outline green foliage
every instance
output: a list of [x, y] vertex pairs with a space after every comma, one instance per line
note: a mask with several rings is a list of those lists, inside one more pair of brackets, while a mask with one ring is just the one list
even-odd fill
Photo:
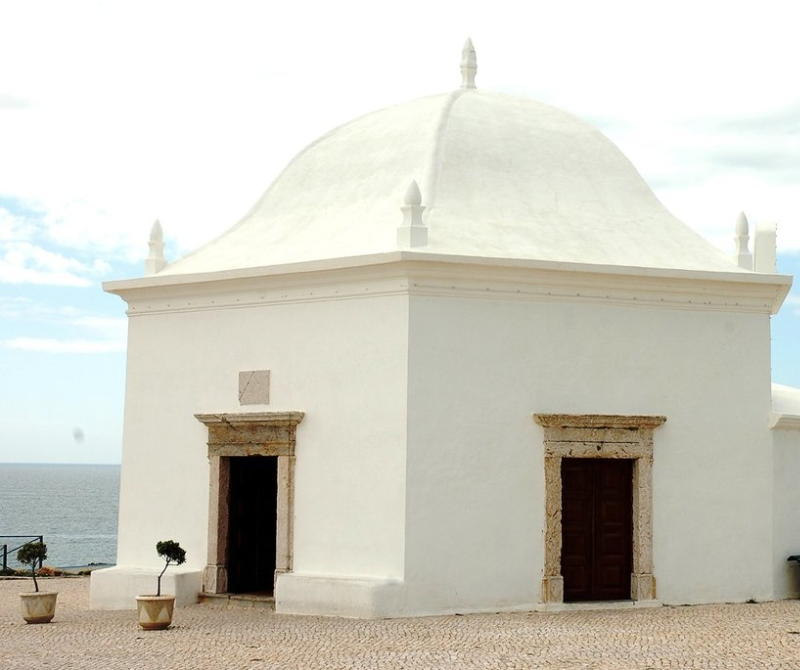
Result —
[[25, 565], [32, 566], [46, 559], [47, 557], [47, 548], [46, 544], [39, 542], [32, 542], [26, 544], [17, 551], [17, 558], [19, 562]]
[[156, 546], [157, 553], [169, 563], [175, 563], [176, 565], [180, 565], [184, 563], [186, 559], [186, 551], [180, 547], [179, 543], [169, 540], [166, 541], [159, 541]]
[[158, 577], [157, 595], [161, 596], [161, 578], [170, 564], [182, 565], [186, 559], [186, 551], [180, 547], [179, 543], [170, 540], [157, 542], [156, 549], [159, 556], [165, 560], [165, 565]]
[[32, 575], [34, 582], [35, 592], [39, 592], [38, 583], [36, 579], [36, 569], [47, 557], [47, 545], [41, 542], [32, 542], [24, 545], [17, 551], [17, 558], [20, 563], [30, 566]]

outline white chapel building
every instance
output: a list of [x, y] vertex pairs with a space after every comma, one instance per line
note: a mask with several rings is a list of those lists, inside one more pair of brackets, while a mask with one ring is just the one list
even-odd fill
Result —
[[466, 43], [460, 89], [374, 112], [335, 129], [299, 153], [240, 222], [216, 240], [172, 264], [164, 260], [160, 226], [154, 226], [145, 276], [104, 285], [128, 304], [129, 334], [117, 566], [91, 575], [92, 608], [133, 608], [135, 594], [152, 592], [160, 563], [154, 544], [171, 538], [187, 549], [187, 564], [167, 571], [166, 591], [176, 590], [179, 606], [206, 594], [274, 594], [277, 613], [383, 617], [568, 607], [575, 602], [613, 601], [636, 606], [780, 599], [800, 593], [800, 572], [786, 557], [800, 551], [800, 390], [770, 384], [770, 323], [789, 291], [792, 277], [775, 274], [774, 229], [757, 230], [751, 247], [746, 219], [737, 223], [737, 256], [723, 254], [667, 211], [623, 154], [595, 128], [544, 103], [475, 89], [476, 55]]

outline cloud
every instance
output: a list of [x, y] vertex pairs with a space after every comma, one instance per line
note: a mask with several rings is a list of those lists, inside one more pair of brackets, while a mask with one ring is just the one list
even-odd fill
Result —
[[103, 317], [86, 315], [82, 315], [68, 320], [68, 323], [74, 327], [92, 331], [106, 338], [113, 339], [118, 342], [121, 342], [124, 348], [127, 335], [127, 318], [123, 317]]
[[29, 298], [21, 297], [16, 297], [0, 296], [0, 319], [12, 320], [20, 318], [27, 314], [33, 302]]
[[0, 110], [26, 109], [34, 106], [33, 101], [23, 97], [7, 93], [0, 92]]
[[[7, 198], [0, 201], [0, 283], [70, 286], [88, 286], [93, 284], [92, 278], [105, 277], [112, 272], [112, 265], [104, 258], [96, 257], [88, 250], [80, 249], [82, 245], [69, 238], [73, 236], [80, 237], [81, 230], [66, 224], [52, 212], [47, 212], [43, 206]], [[72, 230], [65, 236], [64, 229]]]
[[0, 206], [0, 241], [18, 241], [31, 239], [36, 233], [36, 227], [25, 217], [16, 215], [4, 207]]
[[24, 297], [8, 297], [0, 296], [0, 317], [8, 323], [22, 324], [28, 329], [46, 329], [47, 334], [56, 333], [56, 337], [38, 337], [24, 334], [0, 341], [0, 347], [7, 349], [53, 353], [104, 353], [124, 351], [126, 347], [127, 335], [127, 318], [123, 316], [119, 317], [108, 317], [70, 305], [52, 305], [40, 302]]
[[93, 269], [87, 267], [79, 261], [51, 251], [27, 242], [0, 243], [0, 283], [21, 284], [26, 283], [44, 285], [73, 286], [83, 287], [92, 285], [92, 281], [84, 275], [94, 274]]
[[61, 354], [84, 354], [107, 353], [124, 351], [126, 346], [124, 341], [84, 340], [80, 339], [72, 340], [61, 340], [53, 338], [32, 338], [20, 337], [4, 341], [0, 343], [4, 348], [28, 351]]
[[28, 297], [20, 296], [9, 297], [0, 295], [0, 318], [9, 319], [27, 319], [32, 321], [47, 322], [60, 321], [67, 318], [76, 318], [86, 313], [79, 308], [67, 305], [53, 305], [37, 302]]
[[758, 114], [751, 114], [731, 117], [713, 125], [706, 123], [700, 128], [707, 131], [715, 127], [720, 130], [737, 135], [749, 135], [763, 138], [771, 136], [783, 137], [800, 135], [800, 99], [785, 106]]
[[786, 298], [785, 302], [789, 307], [790, 313], [796, 316], [800, 316], [800, 295], [791, 294]]
[[119, 352], [126, 350], [127, 322], [126, 317], [113, 317], [99, 316], [71, 306], [53, 307], [27, 299], [0, 298], [0, 316], [30, 324], [45, 324], [48, 330], [59, 332], [60, 337], [40, 337], [20, 336], [0, 341], [0, 347], [7, 349], [58, 354], [89, 354]]

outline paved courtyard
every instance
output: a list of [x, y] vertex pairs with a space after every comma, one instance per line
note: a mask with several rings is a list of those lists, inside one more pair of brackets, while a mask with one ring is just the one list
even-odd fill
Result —
[[472, 615], [371, 621], [313, 617], [284, 616], [257, 609], [224, 609], [201, 604], [176, 610], [173, 628], [162, 632], [143, 632], [137, 628], [134, 612], [101, 612], [88, 610], [88, 577], [45, 580], [44, 589], [60, 592], [56, 619], [48, 625], [26, 625], [20, 617], [18, 593], [32, 589], [32, 582], [0, 579], [0, 669], [80, 669], [281, 669], [502, 668], [600, 669], [605, 668], [732, 668], [746, 670], [800, 670], [800, 600], [772, 603], [658, 608], [654, 609]]

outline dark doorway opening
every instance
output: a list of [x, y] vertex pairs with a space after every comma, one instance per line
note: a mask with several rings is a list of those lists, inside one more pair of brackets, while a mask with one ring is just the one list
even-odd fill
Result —
[[264, 456], [230, 457], [230, 465], [228, 557], [228, 591], [232, 593], [273, 593], [276, 562], [277, 506], [277, 467], [278, 457]]
[[628, 600], [631, 596], [632, 548], [632, 487], [633, 461], [628, 459], [588, 458], [563, 458], [561, 464], [562, 488], [562, 544], [561, 567], [564, 584], [564, 602], [610, 600]]

